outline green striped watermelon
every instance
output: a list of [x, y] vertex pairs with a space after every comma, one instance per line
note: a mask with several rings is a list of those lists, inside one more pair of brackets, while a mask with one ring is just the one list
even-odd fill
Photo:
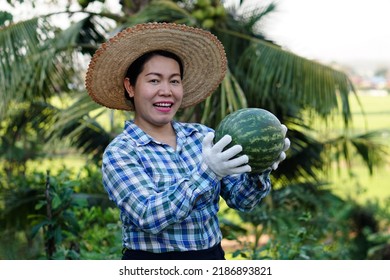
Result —
[[227, 148], [234, 146], [232, 145], [240, 144], [243, 148], [242, 154], [246, 154], [249, 158], [249, 164], [252, 169], [252, 173], [260, 173], [271, 166], [276, 161], [283, 149], [285, 136], [280, 122], [277, 117], [267, 110], [256, 108], [245, 108], [234, 112], [226, 116], [220, 123], [216, 129], [215, 134], [215, 142], [218, 142], [226, 133], [232, 137], [232, 141]]

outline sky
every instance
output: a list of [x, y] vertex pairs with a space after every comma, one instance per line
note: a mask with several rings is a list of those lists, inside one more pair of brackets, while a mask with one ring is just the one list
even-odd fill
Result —
[[[278, 10], [270, 14], [264, 26], [264, 31], [267, 37], [284, 48], [304, 57], [326, 63], [336, 62], [342, 64], [355, 67], [358, 71], [374, 71], [384, 67], [390, 69], [390, 0], [276, 0]], [[253, 2], [264, 2], [259, 0], [249, 0]]]

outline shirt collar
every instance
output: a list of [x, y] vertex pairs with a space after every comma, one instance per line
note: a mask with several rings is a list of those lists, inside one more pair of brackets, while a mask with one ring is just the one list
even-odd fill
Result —
[[[147, 145], [148, 143], [153, 142], [158, 143], [150, 136], [135, 124], [133, 120], [130, 120], [125, 122], [125, 131], [130, 135], [132, 139], [136, 142], [137, 146]], [[194, 132], [198, 131], [198, 129], [194, 126], [190, 124], [184, 125], [180, 122], [172, 121], [172, 125], [180, 142], [182, 142], [181, 139], [184, 139], [190, 135]]]
[[133, 120], [130, 120], [125, 122], [125, 132], [136, 142], [137, 146], [140, 146], [145, 145], [151, 142], [152, 141], [154, 141], [152, 137], [151, 137], [147, 134], [140, 128], [135, 124]]
[[194, 132], [199, 130], [191, 124], [185, 124], [185, 125], [182, 123], [173, 121], [172, 123], [173, 127], [176, 132], [177, 136], [179, 139], [187, 137], [193, 133]]

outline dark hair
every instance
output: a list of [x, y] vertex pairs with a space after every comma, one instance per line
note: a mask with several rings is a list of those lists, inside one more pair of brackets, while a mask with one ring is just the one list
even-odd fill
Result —
[[[136, 81], [139, 75], [143, 70], [145, 63], [146, 63], [153, 57], [157, 55], [163, 56], [165, 57], [174, 59], [179, 65], [181, 79], [183, 79], [184, 71], [183, 63], [182, 62], [180, 58], [175, 54], [171, 52], [163, 50], [155, 50], [144, 54], [135, 60], [129, 67], [126, 73], [126, 74], [125, 78], [129, 78], [130, 84], [135, 87]], [[131, 101], [134, 106], [133, 98], [131, 98], [126, 90], [125, 91], [125, 95], [126, 99]]]

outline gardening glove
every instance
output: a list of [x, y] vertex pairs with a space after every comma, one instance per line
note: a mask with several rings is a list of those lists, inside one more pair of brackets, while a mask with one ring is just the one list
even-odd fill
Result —
[[[289, 149], [290, 145], [290, 140], [287, 138], [285, 138], [284, 143], [283, 151], [281, 153], [278, 159], [272, 164], [271, 168], [272, 170], [276, 170], [281, 162], [286, 158], [286, 154], [285, 152]], [[284, 131], [284, 136], [286, 136], [287, 130], [288, 130], [286, 126], [282, 124], [282, 127]]]
[[217, 175], [218, 179], [220, 179], [228, 175], [238, 174], [252, 171], [251, 170], [251, 167], [247, 164], [249, 160], [248, 156], [244, 155], [235, 158], [235, 156], [241, 152], [243, 148], [239, 145], [236, 145], [224, 151], [224, 149], [232, 140], [231, 135], [226, 135], [220, 139], [217, 143], [213, 145], [214, 133], [210, 131], [203, 140], [202, 147], [202, 153], [204, 161], [211, 170]]

